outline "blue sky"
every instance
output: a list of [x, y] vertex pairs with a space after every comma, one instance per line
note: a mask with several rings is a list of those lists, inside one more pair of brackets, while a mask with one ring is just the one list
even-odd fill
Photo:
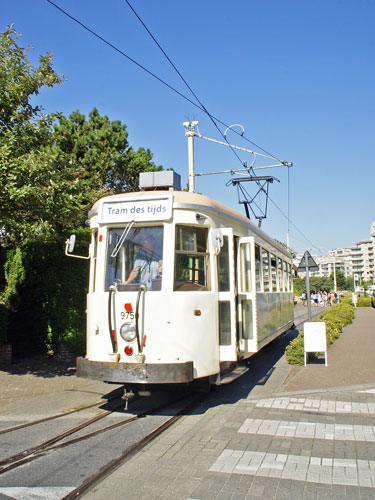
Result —
[[[333, 248], [352, 246], [359, 241], [369, 239], [370, 224], [375, 218], [374, 200], [375, 34], [375, 0], [197, 0], [131, 0], [132, 5], [209, 112], [226, 124], [243, 124], [245, 137], [280, 159], [294, 163], [289, 171], [290, 243], [298, 252], [317, 247], [312, 253], [322, 254]], [[81, 28], [44, 0], [3, 0], [0, 4], [1, 32], [11, 22], [22, 35], [20, 45], [33, 45], [32, 59], [36, 62], [38, 55], [50, 51], [53, 55], [55, 69], [67, 79], [60, 86], [42, 91], [35, 100], [48, 112], [61, 111], [66, 115], [77, 109], [87, 115], [94, 106], [100, 113], [127, 125], [131, 146], [150, 148], [156, 163], [176, 170], [182, 177], [183, 187], [187, 181], [187, 144], [182, 123], [187, 120], [198, 120], [201, 134], [219, 140], [223, 138], [205, 114]], [[129, 8], [125, 0], [55, 0], [58, 5], [190, 99], [194, 98]], [[281, 181], [271, 184], [268, 216], [261, 227], [273, 237], [286, 242], [288, 205], [288, 168], [257, 172], [274, 176]], [[228, 148], [197, 139], [195, 143], [195, 165], [197, 173], [241, 168], [241, 163]], [[231, 175], [196, 178], [196, 190], [238, 209], [236, 188], [225, 186]], [[263, 152], [229, 131], [227, 138], [234, 144]], [[251, 162], [252, 156], [240, 153], [240, 160]], [[251, 195], [256, 187], [248, 186]]]

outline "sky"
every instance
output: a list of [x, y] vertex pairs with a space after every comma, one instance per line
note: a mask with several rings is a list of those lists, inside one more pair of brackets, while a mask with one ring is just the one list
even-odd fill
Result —
[[[128, 0], [132, 6], [209, 114], [222, 122], [215, 125], [130, 8], [126, 0], [54, 0], [55, 4], [176, 90], [172, 90], [58, 10], [46, 0], [1, 0], [0, 5], [0, 32], [11, 23], [22, 36], [18, 43], [24, 47], [31, 45], [35, 48], [29, 55], [35, 65], [40, 54], [53, 53], [54, 69], [65, 77], [65, 82], [53, 88], [43, 89], [32, 101], [42, 106], [45, 112], [62, 112], [67, 116], [77, 109], [86, 116], [95, 107], [111, 120], [119, 120], [127, 126], [130, 146], [149, 148], [157, 165], [173, 169], [181, 175], [183, 188], [187, 185], [188, 173], [187, 140], [182, 122], [198, 120], [201, 135], [221, 141], [228, 125], [242, 125], [228, 130], [225, 138], [231, 143], [294, 164], [290, 166], [256, 171], [257, 175], [269, 175], [277, 178], [270, 185], [267, 218], [262, 221], [262, 229], [273, 237], [286, 243], [288, 230], [292, 249], [301, 253], [307, 250], [318, 256], [338, 247], [349, 247], [369, 238], [370, 226], [375, 217], [374, 201], [375, 33], [375, 0], [189, 0]], [[230, 148], [201, 139], [195, 138], [195, 172], [199, 173], [242, 168], [244, 161], [250, 166], [255, 156], [239, 151], [236, 156]], [[237, 188], [227, 182], [239, 175], [223, 174], [196, 177], [195, 190], [243, 212], [243, 206], [238, 204]], [[276, 160], [267, 160], [257, 156], [254, 166], [274, 165]], [[251, 197], [259, 190], [254, 182], [244, 185]], [[264, 210], [265, 199], [256, 198], [257, 205]]]

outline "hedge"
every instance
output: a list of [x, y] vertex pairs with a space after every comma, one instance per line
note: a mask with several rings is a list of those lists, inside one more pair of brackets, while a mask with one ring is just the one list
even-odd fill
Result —
[[[354, 317], [354, 307], [347, 303], [341, 303], [336, 305], [335, 305], [323, 312], [315, 321], [324, 321], [326, 324], [327, 345], [329, 346], [339, 337], [342, 330], [346, 325], [351, 323]], [[286, 348], [286, 359], [289, 364], [294, 365], [304, 365], [304, 341], [303, 330], [296, 339], [294, 339]]]
[[[371, 297], [362, 295], [357, 297], [357, 307], [371, 307]], [[345, 304], [352, 304], [352, 300], [351, 296], [349, 297], [345, 297], [341, 299], [341, 302]]]
[[[1, 291], [0, 324], [0, 344], [11, 342], [13, 357], [27, 357], [46, 352], [49, 349], [56, 349], [58, 344], [66, 344], [78, 354], [84, 353], [86, 322], [85, 311], [89, 269], [88, 261], [84, 260], [69, 258], [64, 255], [65, 238], [61, 236], [49, 241], [35, 241], [26, 243], [8, 251], [3, 255], [5, 280]], [[86, 254], [89, 240], [89, 230], [83, 229], [76, 232], [78, 242], [76, 254]]]

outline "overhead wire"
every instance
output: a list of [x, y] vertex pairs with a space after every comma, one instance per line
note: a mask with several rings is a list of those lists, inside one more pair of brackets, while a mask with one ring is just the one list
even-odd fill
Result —
[[[58, 10], [67, 17], [76, 23], [92, 35], [111, 48], [154, 78], [198, 109], [202, 111], [210, 118], [214, 125], [230, 147], [230, 145], [223, 133], [219, 130], [216, 121], [227, 128], [230, 127], [218, 118], [210, 114], [183, 77], [165, 52], [131, 5], [128, 0], [125, 0], [128, 5], [154, 41], [175, 70], [195, 98], [199, 104], [198, 104], [192, 100], [161, 78], [121, 50], [75, 17], [70, 14], [51, 0], [46, 0], [47, 2]], [[236, 134], [239, 135], [245, 140], [274, 159], [285, 165], [285, 162], [270, 153], [234, 129], [231, 130]], [[272, 199], [268, 196], [269, 200], [305, 239], [307, 241], [315, 248], [318, 248], [313, 245], [282, 211]], [[243, 163], [233, 148], [231, 149], [243, 166]], [[252, 174], [256, 177], [255, 173]]]
[[[171, 85], [141, 64], [110, 42], [72, 15], [51, 0], [45, 0], [47, 2], [58, 10], [67, 17], [76, 23], [88, 32], [131, 62], [164, 85], [175, 93], [200, 110], [225, 127], [228, 128], [229, 126], [218, 118], [210, 114], [202, 104], [198, 104], [179, 91]], [[242, 136], [245, 140], [274, 159], [282, 163], [284, 162], [279, 159], [249, 139], [244, 136]], [[241, 135], [235, 130], [231, 130], [236, 134]]]
[[[186, 80], [154, 36], [131, 4], [129, 0], [125, 0], [126, 3], [131, 10], [137, 18], [143, 27], [154, 42], [157, 46], [183, 82], [191, 93], [195, 98], [203, 110], [205, 112], [228, 145], [233, 153], [241, 164], [243, 167], [244, 163], [243, 162], [235, 150], [231, 145], [216, 123], [215, 119], [203, 104]], [[257, 177], [253, 169], [249, 169], [249, 175], [253, 178], [260, 189], [259, 189], [258, 193], [263, 192], [268, 196], [260, 182]], [[254, 197], [251, 202], [255, 204], [258, 210], [262, 211], [258, 204], [254, 201]], [[269, 155], [274, 158], [276, 158], [273, 155]], [[243, 134], [240, 135], [243, 137]], [[266, 151], [261, 148], [263, 151]]]

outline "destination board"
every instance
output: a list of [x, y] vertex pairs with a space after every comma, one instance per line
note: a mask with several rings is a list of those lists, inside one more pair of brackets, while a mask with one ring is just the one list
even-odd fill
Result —
[[126, 222], [156, 221], [169, 220], [172, 215], [172, 196], [166, 195], [159, 198], [133, 198], [118, 200], [102, 200], [99, 205], [99, 210], [98, 219], [99, 223]]

